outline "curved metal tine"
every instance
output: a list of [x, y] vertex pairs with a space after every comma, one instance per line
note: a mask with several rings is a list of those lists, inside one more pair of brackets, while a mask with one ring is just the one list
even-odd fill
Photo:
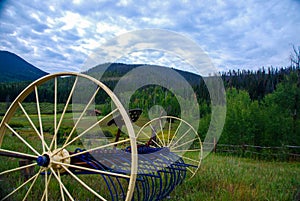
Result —
[[179, 177], [180, 173], [180, 171], [175, 169], [173, 169], [174, 173], [172, 179], [172, 184], [174, 184], [170, 186], [169, 193], [173, 191], [178, 183], [177, 182], [177, 178]]
[[166, 171], [164, 173], [166, 176], [165, 186], [165, 190], [164, 197], [168, 195], [170, 195], [168, 194], [172, 191], [169, 190], [173, 188], [171, 187], [175, 185], [174, 178], [175, 176], [176, 178], [176, 169], [172, 168], [172, 162], [173, 160], [168, 158], [167, 156], [168, 160], [172, 161], [171, 162], [171, 164], [169, 166], [165, 167]]
[[57, 180], [59, 184], [60, 186], [61, 184], [61, 186], [65, 192], [68, 196], [70, 200], [75, 201], [74, 199], [69, 192], [62, 182], [61, 180], [62, 179], [57, 176], [59, 175], [57, 175], [52, 167], [50, 167], [50, 169], [52, 173]]
[[148, 190], [146, 186], [146, 183], [147, 181], [145, 176], [141, 175], [141, 181], [139, 181], [135, 184], [137, 185], [141, 185], [142, 193], [142, 199], [140, 200], [144, 200], [142, 201], [146, 200], [148, 194]]
[[119, 186], [119, 188], [121, 191], [121, 197], [120, 195], [121, 199], [125, 199], [126, 195], [125, 197], [125, 192], [123, 187], [118, 177], [116, 177], [117, 182]]
[[114, 201], [114, 197], [113, 199], [114, 195], [116, 196], [116, 200], [120, 200], [118, 198], [118, 192], [114, 182], [113, 181], [111, 177], [112, 176], [106, 176], [108, 177], [111, 184], [110, 186], [109, 184], [109, 187], [113, 186], [114, 194], [112, 192], [111, 195], [112, 201]]
[[[148, 182], [148, 178], [152, 176], [148, 176], [146, 172], [145, 173], [145, 169], [141, 169], [138, 171], [142, 171], [140, 172], [139, 173], [139, 180], [137, 180], [138, 183], [136, 184], [137, 188], [140, 184], [142, 188], [141, 198], [140, 196], [139, 198], [140, 194], [141, 193], [138, 193], [138, 200], [141, 200], [146, 201], [147, 199], [150, 200], [149, 198], [150, 194], [149, 193], [150, 187]], [[139, 189], [137, 190], [139, 191]]]
[[35, 84], [35, 88], [36, 102], [37, 110], [39, 123], [40, 129], [40, 133], [42, 141], [43, 154], [45, 151], [45, 143], [43, 131], [43, 125], [41, 115], [39, 100], [38, 90], [36, 85]]
[[78, 182], [89, 191], [93, 194], [100, 199], [104, 201], [106, 201], [106, 199], [104, 198], [91, 188], [85, 183], [74, 174], [67, 168], [66, 169], [65, 165], [62, 165], [63, 168]]
[[[53, 138], [50, 145], [50, 150], [52, 149], [53, 143], [54, 145], [57, 137], [58, 131], [64, 118], [64, 116], [66, 112], [69, 105], [69, 103], [72, 97], [76, 86], [78, 81], [78, 76], [76, 76], [76, 78], [73, 84], [72, 88], [70, 92], [64, 108], [62, 113], [58, 124], [57, 125], [56, 130], [54, 130], [54, 133]], [[57, 94], [57, 91], [56, 92]]]
[[150, 177], [151, 181], [151, 183], [152, 185], [149, 184], [149, 188], [151, 188], [151, 194], [150, 195], [152, 196], [149, 196], [149, 200], [153, 200], [156, 193], [156, 189], [154, 187], [156, 178], [154, 177]]
[[183, 170], [181, 166], [180, 168], [176, 163], [172, 164], [172, 166], [176, 167], [172, 169], [176, 169], [177, 173], [176, 172], [176, 177], [174, 183], [175, 184], [174, 188], [181, 183], [184, 178], [185, 177], [181, 177], [181, 173], [183, 172], [187, 172], [186, 171], [184, 168]]
[[186, 167], [182, 167], [182, 166], [178, 164], [184, 163], [182, 159], [181, 159], [177, 162], [179, 163], [177, 163], [172, 164], [175, 166], [178, 171], [178, 179], [176, 181], [176, 185], [178, 185], [182, 183], [186, 176]]
[[161, 156], [164, 158], [163, 160], [169, 161], [165, 164], [169, 164], [168, 166], [164, 166], [163, 171], [162, 171], [164, 175], [165, 179], [164, 182], [164, 190], [162, 196], [162, 198], [166, 197], [170, 192], [169, 190], [171, 187], [173, 183], [172, 184], [173, 178], [175, 173], [173, 168], [169, 167], [174, 163], [174, 160], [168, 156], [164, 155]]
[[49, 148], [43, 137], [38, 130], [32, 121], [30, 117], [23, 106], [19, 101], [18, 104], [24, 114], [34, 130], [35, 130], [36, 134], [37, 134], [42, 142], [42, 146], [47, 148], [48, 152], [49, 150]]
[[27, 184], [37, 177], [40, 173], [40, 170], [39, 172], [30, 178], [18, 187], [15, 189], [10, 193], [0, 200], [2, 201], [6, 200], [8, 198], [18, 191]]
[[[109, 175], [100, 174], [100, 175], [103, 179], [105, 183], [107, 188], [108, 188], [110, 195], [111, 198], [113, 199], [114, 194], [113, 193], [108, 180], [107, 178], [109, 178], [110, 182], [111, 180], [111, 176]], [[92, 168], [99, 170], [98, 169], [98, 168], [102, 168], [102, 163], [101, 165], [98, 161], [94, 160], [90, 161], [86, 159], [83, 160], [88, 163], [88, 164], [92, 166]], [[89, 162], [94, 162], [97, 164], [95, 165]], [[117, 178], [119, 177], [114, 177]]]
[[168, 145], [169, 148], [171, 146], [174, 139], [177, 134], [178, 131], [182, 124], [182, 121], [180, 121], [180, 123], [177, 128], [171, 139], [171, 140]]
[[137, 200], [141, 201], [139, 200], [141, 200], [140, 196], [139, 187], [138, 185], [135, 185], [136, 193], [135, 195], [137, 195]]
[[161, 170], [162, 178], [163, 176], [162, 183], [162, 188], [161, 193], [158, 199], [160, 200], [164, 198], [165, 196], [166, 191], [166, 187], [168, 179], [168, 174], [163, 170]]
[[[153, 199], [155, 200], [159, 199], [163, 193], [163, 175], [161, 170], [165, 167], [163, 166], [162, 162], [161, 164], [162, 160], [158, 161], [158, 159], [161, 159], [161, 156], [156, 154], [156, 160], [153, 161], [149, 160], [146, 156], [146, 160], [147, 160], [151, 163], [154, 168], [155, 166], [155, 172], [157, 173], [156, 177], [153, 177], [155, 182], [155, 184], [151, 187], [156, 187], [152, 189], [152, 193], [154, 189], [154, 193], [153, 193], [155, 198]], [[141, 157], [140, 155], [139, 157]]]
[[[147, 186], [146, 187], [146, 192], [145, 197], [148, 198], [149, 201], [154, 200], [153, 198], [155, 195], [154, 181], [156, 178], [156, 177], [144, 175], [140, 174], [141, 177], [143, 177], [143, 181], [145, 181]], [[152, 186], [149, 181], [149, 179], [152, 183]]]
[[89, 108], [92, 102], [95, 98], [100, 89], [101, 89], [99, 85], [90, 99], [88, 103], [85, 107], [84, 109], [77, 120], [73, 127], [73, 128], [69, 134], [67, 139], [66, 140], [64, 144], [65, 146], [68, 143], [71, 138], [71, 137], [76, 129], [79, 123], [84, 115], [84, 113], [85, 115], [88, 108]]
[[[110, 179], [110, 176], [102, 174], [99, 175], [103, 178], [103, 179], [105, 183], [107, 188], [108, 188], [110, 195], [110, 196], [113, 200], [113, 195], [112, 191], [110, 187], [109, 181], [107, 179], [108, 176]], [[97, 165], [95, 165], [91, 164], [89, 160], [85, 159], [82, 160], [84, 161], [91, 165], [92, 166], [92, 170], [93, 168], [97, 170], [98, 166], [97, 168]]]
[[113, 194], [111, 189], [110, 186], [109, 181], [108, 183], [107, 177], [108, 177], [110, 176], [102, 175], [101, 175], [105, 182], [110, 194], [110, 195], [113, 200]]
[[16, 136], [29, 148], [38, 156], [41, 154], [35, 150], [28, 142], [24, 139], [12, 128], [6, 123], [5, 122], [5, 126]]
[[79, 139], [81, 137], [87, 133], [96, 126], [102, 122], [108, 117], [117, 111], [118, 111], [118, 108], [115, 109], [104, 117], [92, 125], [80, 134], [79, 134], [66, 144], [64, 145], [60, 148], [53, 152], [53, 155], [57, 154], [59, 152], [64, 149], [75, 141]]
[[[158, 183], [159, 181], [158, 193], [159, 194], [157, 194], [155, 199], [158, 200], [161, 196], [162, 192], [163, 194], [162, 189], [163, 184], [162, 181], [162, 176], [160, 171], [157, 172], [159, 176], [159, 180]], [[155, 186], [157, 186], [156, 184]]]

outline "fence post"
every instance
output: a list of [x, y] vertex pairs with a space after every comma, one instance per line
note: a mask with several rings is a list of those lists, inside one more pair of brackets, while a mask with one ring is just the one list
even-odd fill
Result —
[[214, 148], [212, 149], [214, 149], [214, 153], [216, 153], [217, 149], [217, 145], [216, 138], [214, 136], [213, 143]]
[[[21, 171], [21, 175], [24, 179], [24, 181], [26, 181], [31, 177], [34, 175], [34, 167], [32, 166], [33, 167], [28, 167], [22, 170]], [[31, 164], [32, 162], [28, 160], [20, 160], [19, 163], [19, 167], [20, 167]]]

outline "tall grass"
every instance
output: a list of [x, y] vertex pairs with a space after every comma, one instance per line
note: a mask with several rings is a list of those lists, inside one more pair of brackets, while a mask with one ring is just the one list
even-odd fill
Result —
[[300, 180], [300, 163], [276, 162], [269, 162], [242, 158], [229, 156], [223, 156], [212, 154], [204, 159], [199, 172], [189, 181], [184, 182], [182, 185], [177, 187], [171, 195], [171, 200], [188, 200], [192, 201], [207, 200], [226, 200], [230, 201], [235, 200], [251, 201], [256, 200], [299, 200]]

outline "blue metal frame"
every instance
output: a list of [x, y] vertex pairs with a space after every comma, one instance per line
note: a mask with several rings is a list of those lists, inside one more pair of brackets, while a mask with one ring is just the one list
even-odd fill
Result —
[[[145, 201], [161, 200], [170, 195], [177, 185], [181, 184], [186, 177], [187, 167], [197, 168], [196, 166], [187, 164], [177, 155], [169, 151], [168, 147], [158, 148], [150, 147], [145, 145], [138, 147], [139, 159], [139, 164], [135, 190], [132, 200]], [[119, 173], [128, 175], [130, 174], [131, 162], [130, 147], [128, 147], [124, 150], [118, 149], [104, 149], [91, 153], [86, 153], [71, 157], [78, 161], [83, 162], [92, 169], [102, 170], [115, 173]], [[108, 175], [100, 174], [103, 179], [106, 186], [113, 201], [118, 200], [125, 200], [127, 190], [129, 182], [129, 179]], [[75, 174], [98, 174], [93, 172], [80, 170], [73, 168], [69, 169]], [[74, 153], [83, 152], [84, 150], [77, 148]], [[102, 159], [101, 160], [97, 160], [92, 156], [96, 156]]]

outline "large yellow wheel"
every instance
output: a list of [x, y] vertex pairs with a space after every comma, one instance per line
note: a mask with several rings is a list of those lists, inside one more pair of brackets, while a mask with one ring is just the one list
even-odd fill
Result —
[[[137, 167], [137, 151], [134, 131], [129, 117], [118, 99], [111, 90], [98, 80], [84, 74], [72, 73], [59, 73], [48, 75], [30, 84], [14, 101], [3, 118], [0, 127], [0, 200], [87, 200], [110, 200], [113, 195], [114, 199], [131, 201], [135, 186]], [[130, 171], [114, 172], [112, 167], [103, 165], [104, 169], [93, 168], [89, 165], [81, 165], [80, 162], [75, 163], [73, 158], [93, 153], [121, 153], [125, 144], [130, 144], [132, 153], [123, 153], [130, 155], [127, 166]], [[104, 135], [111, 132], [105, 126], [108, 120], [115, 115], [121, 115], [125, 123], [123, 139], [115, 143]], [[95, 116], [95, 108], [93, 104], [96, 99], [107, 105], [111, 101], [113, 110], [107, 108], [99, 116]], [[74, 174], [78, 172], [87, 172], [90, 174]], [[80, 152], [74, 152], [75, 148], [80, 148]], [[85, 83], [89, 83], [90, 88], [86, 87]], [[109, 164], [109, 157], [105, 164]], [[116, 151], [117, 144], [120, 149]], [[84, 94], [84, 99], [79, 97]], [[96, 161], [92, 165], [100, 162]]]

